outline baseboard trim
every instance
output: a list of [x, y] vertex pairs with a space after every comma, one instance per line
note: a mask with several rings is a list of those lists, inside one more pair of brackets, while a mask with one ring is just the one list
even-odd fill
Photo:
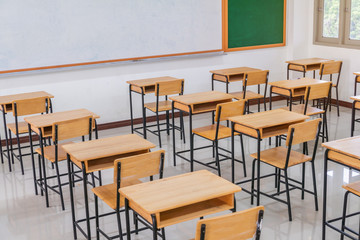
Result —
[[[125, 120], [106, 123], [103, 123], [98, 125], [98, 129], [99, 131], [112, 129], [122, 127], [130, 126], [131, 125], [131, 121], [132, 120], [129, 119]], [[339, 105], [343, 107], [350, 108], [352, 108], [352, 103], [340, 100], [339, 101]], [[287, 99], [286, 98], [282, 96], [276, 96], [272, 97], [272, 102], [283, 100]], [[28, 136], [24, 136], [19, 138], [21, 144], [29, 142], [29, 138]], [[147, 123], [148, 122], [152, 122], [156, 121], [156, 116], [150, 116], [146, 118]], [[142, 124], [142, 118], [137, 118], [135, 119], [134, 120], [134, 124]], [[162, 114], [158, 116], [161, 121], [162, 120], [166, 119], [166, 114]], [[249, 105], [255, 105], [257, 104], [257, 100], [251, 100]], [[1, 143], [4, 148], [6, 145], [6, 141], [1, 139]], [[177, 111], [175, 114], [175, 118], [177, 118], [181, 115]], [[33, 141], [38, 141], [38, 136], [33, 136]], [[336, 104], [336, 99], [331, 99], [332, 104]], [[13, 144], [17, 144], [17, 140], [13, 138]], [[269, 103], [269, 98], [266, 98], [265, 101]], [[264, 101], [262, 98], [260, 101], [262, 104]], [[170, 113], [170, 117], [171, 119], [171, 115]]]

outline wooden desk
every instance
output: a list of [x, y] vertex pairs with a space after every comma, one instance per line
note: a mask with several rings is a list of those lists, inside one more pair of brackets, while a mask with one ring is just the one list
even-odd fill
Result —
[[355, 82], [354, 90], [354, 94], [356, 97], [357, 93], [357, 84], [360, 83], [360, 72], [354, 72], [353, 74], [355, 75], [355, 79], [354, 84]]
[[241, 191], [241, 188], [218, 176], [206, 170], [198, 171], [184, 174], [122, 188], [119, 189], [120, 194], [125, 197], [125, 204], [127, 232], [127, 239], [130, 240], [129, 207], [140, 215], [153, 226], [153, 239], [157, 239], [157, 230], [171, 225], [197, 218], [207, 215], [227, 210], [236, 211], [235, 199], [234, 194]]
[[[91, 239], [90, 219], [94, 218], [90, 216], [87, 189], [87, 174], [96, 171], [113, 168], [115, 159], [149, 152], [150, 149], [157, 146], [135, 134], [125, 135], [112, 137], [84, 142], [75, 143], [63, 145], [63, 150], [67, 153], [68, 171], [70, 191], [70, 196], [72, 215], [72, 221], [75, 240], [77, 237], [76, 231], [78, 227], [87, 239]], [[85, 213], [86, 217], [85, 220], [87, 224], [87, 234], [83, 231], [78, 223], [84, 221], [84, 219], [76, 220], [75, 213], [74, 199], [71, 172], [71, 161], [81, 169], [83, 174], [83, 182], [85, 205]]]
[[[176, 165], [176, 156], [178, 156], [185, 160], [190, 162], [191, 167], [191, 171], [193, 171], [193, 166], [194, 160], [193, 153], [194, 149], [192, 127], [192, 115], [201, 113], [212, 112], [212, 119], [214, 124], [214, 112], [216, 109], [217, 104], [229, 102], [232, 102], [233, 96], [229, 94], [221, 92], [215, 91], [208, 92], [204, 92], [184, 95], [171, 97], [169, 99], [173, 101], [172, 104], [172, 123], [174, 127], [174, 110], [177, 109], [180, 111], [185, 112], [189, 114], [189, 127], [190, 145], [190, 149], [184, 151], [176, 152], [175, 137], [175, 129], [173, 128], [173, 151], [174, 165]], [[185, 157], [180, 155], [180, 153], [190, 152], [190, 159], [185, 158]], [[201, 162], [197, 161], [197, 162], [201, 164]]]
[[[99, 118], [99, 116], [92, 112], [86, 109], [78, 109], [74, 110], [52, 113], [28, 117], [24, 118], [24, 121], [28, 123], [28, 127], [31, 157], [32, 157], [33, 173], [35, 189], [35, 194], [38, 194], [36, 178], [35, 163], [33, 145], [32, 135], [32, 131], [39, 136], [39, 140], [40, 148], [42, 152], [41, 156], [43, 165], [45, 168], [44, 147], [43, 141], [45, 137], [52, 137], [52, 127], [54, 123], [65, 121], [81, 117], [85, 117], [91, 115], [95, 118], [93, 119]], [[96, 119], [94, 122], [95, 132], [95, 137], [98, 139]], [[48, 196], [46, 193], [46, 204], [49, 208]], [[46, 177], [46, 173], [43, 169], [44, 178]], [[45, 190], [47, 192], [47, 186]]]
[[353, 100], [352, 107], [351, 125], [351, 138], [354, 134], [355, 126], [355, 122], [360, 122], [360, 118], [356, 119], [356, 110], [360, 110], [360, 96], [353, 96], [349, 98], [352, 100]]
[[49, 101], [49, 107], [51, 113], [52, 109], [51, 98], [54, 98], [54, 96], [44, 91], [36, 91], [38, 92], [33, 92], [17, 94], [6, 95], [4, 96], [0, 96], [0, 110], [3, 114], [3, 122], [5, 135], [6, 143], [6, 154], [5, 156], [0, 143], [1, 158], [2, 164], [3, 162], [3, 156], [7, 157], [9, 162], [9, 171], [11, 172], [10, 156], [9, 154], [10, 150], [9, 147], [9, 143], [7, 127], [7, 123], [6, 114], [11, 112], [13, 111], [12, 107], [12, 103], [15, 101], [20, 100], [25, 100], [40, 97], [48, 97]]
[[[261, 148], [260, 144], [262, 139], [263, 139], [284, 134], [286, 134], [290, 125], [303, 122], [310, 117], [304, 115], [282, 109], [273, 110], [234, 117], [229, 118], [232, 124], [232, 136], [231, 140], [232, 144], [232, 161], [234, 161], [234, 131], [257, 139], [257, 159], [261, 159], [260, 156]], [[260, 203], [260, 181], [258, 180], [260, 175], [260, 161], [257, 161], [257, 205], [261, 204]], [[232, 171], [232, 179], [235, 183], [235, 170], [233, 166]], [[249, 180], [244, 180], [236, 184], [240, 184], [251, 181]], [[250, 193], [250, 192], [244, 189], [244, 191]]]
[[327, 216], [326, 212], [327, 206], [327, 180], [328, 162], [330, 161], [353, 169], [360, 170], [360, 135], [355, 137], [347, 138], [333, 141], [321, 144], [326, 148], [324, 160], [324, 170], [323, 177], [324, 175], [323, 202], [323, 216], [322, 235], [322, 239], [325, 240], [326, 238], [326, 227], [330, 227], [332, 229], [336, 231], [341, 232], [342, 231], [331, 223], [338, 221], [342, 219], [342, 217], [327, 220]]
[[289, 97], [290, 105], [289, 103], [289, 107], [291, 112], [292, 104], [292, 99], [295, 97], [302, 97], [306, 94], [305, 93], [307, 87], [313, 85], [327, 82], [328, 81], [314, 79], [310, 78], [300, 78], [302, 79], [290, 80], [283, 80], [269, 83], [270, 87], [270, 93], [269, 97], [270, 105], [270, 109], [272, 109], [272, 94], [275, 93], [284, 96]]
[[230, 82], [241, 81], [243, 81], [246, 73], [248, 72], [257, 71], [261, 71], [261, 69], [246, 67], [239, 67], [235, 68], [232, 68], [216, 70], [211, 70], [210, 73], [212, 73], [212, 89], [214, 92], [214, 81], [218, 81], [221, 82], [226, 83], [226, 93], [228, 93], [228, 86]]
[[[155, 85], [157, 82], [161, 82], [175, 80], [179, 79], [177, 78], [166, 76], [163, 77], [158, 77], [154, 78], [142, 79], [127, 81], [129, 85], [130, 108], [131, 120], [131, 130], [133, 134], [135, 130], [136, 132], [143, 135], [145, 139], [147, 138], [146, 127], [146, 111], [144, 106], [145, 104], [144, 100], [144, 96], [147, 94], [154, 93], [155, 91]], [[138, 128], [134, 129], [133, 116], [132, 96], [132, 92], [139, 94], [141, 94], [142, 102], [143, 127]], [[136, 130], [143, 128], [143, 133], [142, 133]]]
[[287, 79], [289, 79], [289, 72], [290, 70], [294, 71], [303, 72], [303, 77], [305, 77], [307, 71], [313, 71], [313, 78], [315, 78], [315, 71], [320, 69], [321, 63], [324, 62], [328, 61], [332, 61], [332, 60], [320, 58], [308, 58], [306, 59], [300, 59], [296, 60], [286, 61], [287, 64], [288, 62], [287, 71]]

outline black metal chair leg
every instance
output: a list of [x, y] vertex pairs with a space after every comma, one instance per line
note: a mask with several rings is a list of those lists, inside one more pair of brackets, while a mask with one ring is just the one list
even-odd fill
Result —
[[[343, 211], [342, 217], [341, 230], [343, 232], [345, 231], [346, 215], [347, 208], [348, 196], [350, 192], [348, 191], [347, 190], [344, 196]], [[342, 234], [341, 233], [341, 238], [339, 239], [343, 240], [344, 239], [344, 235]]]
[[98, 198], [94, 193], [95, 212], [95, 217], [96, 229], [95, 227], [96, 233], [96, 239], [99, 240], [100, 240], [99, 227], [99, 218], [98, 203]]
[[161, 141], [161, 137], [160, 126], [159, 117], [158, 113], [156, 113], [157, 126], [158, 132], [157, 130], [158, 133], [158, 137], [160, 149], [162, 146]]
[[43, 182], [42, 175], [42, 166], [41, 161], [41, 157], [38, 153], [38, 157], [39, 171], [39, 177], [41, 188], [40, 186], [41, 196], [45, 195], [44, 194], [44, 192], [42, 186], [42, 180]]
[[256, 159], [254, 159], [252, 163], [252, 172], [251, 187], [251, 205], [253, 205], [254, 199], [254, 190], [255, 174], [255, 167]]
[[336, 87], [336, 96], [337, 108], [337, 112], [338, 118], [340, 116], [339, 109], [339, 102], [338, 91], [338, 87]]
[[12, 135], [10, 130], [8, 130], [9, 139], [10, 145], [9, 143], [10, 147], [10, 152], [7, 152], [7, 154], [9, 159], [9, 163], [10, 165], [10, 160], [11, 158], [11, 163], [14, 164], [13, 148], [13, 140]]
[[306, 167], [304, 162], [302, 165], [302, 188], [301, 199], [304, 200], [305, 190], [304, 192], [305, 186], [305, 171]]
[[243, 165], [244, 177], [247, 177], [246, 167], [245, 154], [244, 150], [243, 139], [242, 134], [240, 134], [239, 137], [240, 137], [240, 141], [242, 156]]
[[59, 170], [58, 164], [56, 161], [55, 165], [57, 177], [59, 190], [60, 198], [61, 200], [62, 210], [65, 210], [64, 200], [63, 195], [61, 183], [60, 173]]
[[183, 113], [184, 112], [180, 111], [180, 118], [181, 132], [181, 136], [184, 144], [186, 143], [185, 132], [184, 122], [183, 117]]
[[215, 140], [215, 144], [216, 156], [216, 160], [218, 172], [218, 175], [221, 176], [221, 170], [219, 158], [218, 142], [219, 141]]
[[170, 128], [169, 115], [169, 111], [166, 111], [166, 129], [167, 135], [170, 135]]
[[315, 206], [315, 210], [318, 211], [318, 201], [317, 192], [316, 179], [315, 166], [314, 161], [311, 162], [312, 168], [313, 182], [314, 196]]
[[120, 211], [118, 210], [116, 211], [118, 227], [119, 236], [120, 240], [123, 240], [122, 225], [121, 226]]
[[[19, 156], [18, 156], [20, 163], [22, 175], [24, 175], [24, 168], [21, 149], [20, 139], [18, 134], [16, 134], [17, 143]], [[13, 151], [12, 154], [13, 156]]]
[[292, 221], [291, 204], [290, 199], [290, 193], [288, 179], [287, 169], [284, 169], [285, 180], [286, 188], [287, 201], [288, 209], [289, 221]]
[[166, 240], [165, 233], [165, 228], [162, 228], [161, 230], [163, 238], [163, 240]]

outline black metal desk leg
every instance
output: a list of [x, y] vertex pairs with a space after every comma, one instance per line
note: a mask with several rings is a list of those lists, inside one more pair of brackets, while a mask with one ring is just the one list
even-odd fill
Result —
[[77, 239], [76, 225], [75, 222], [76, 221], [75, 216], [74, 198], [73, 195], [73, 190], [72, 173], [73, 175], [72, 170], [70, 156], [71, 155], [67, 154], [67, 161], [68, 173], [69, 183], [70, 199], [71, 207], [72, 217], [72, 221], [73, 229], [74, 239]]
[[189, 106], [189, 128], [190, 144], [190, 169], [192, 173], [194, 169], [194, 140], [194, 136], [192, 132], [192, 113], [191, 106]]
[[324, 178], [323, 195], [323, 210], [322, 235], [322, 240], [325, 240], [326, 238], [326, 213], [327, 195], [327, 177], [328, 159], [328, 155], [329, 149], [326, 149], [324, 156]]
[[85, 164], [86, 163], [82, 162], [82, 166], [83, 180], [84, 196], [85, 202], [85, 212], [86, 216], [87, 232], [87, 238], [90, 240], [91, 238], [90, 220], [89, 211], [88, 195], [87, 190], [87, 177]]
[[32, 163], [33, 173], [33, 177], [35, 190], [35, 194], [38, 195], [37, 182], [36, 172], [35, 165], [34, 154], [33, 149], [32, 134], [31, 134], [32, 132], [30, 124], [28, 124], [29, 139], [30, 147], [30, 151]]
[[6, 155], [4, 156], [7, 156], [9, 165], [9, 169], [10, 173], [12, 171], [11, 166], [10, 153], [9, 146], [9, 142], [7, 130], [6, 117], [5, 108], [7, 107], [4, 105], [2, 105], [3, 120], [5, 136], [6, 146]]
[[39, 140], [41, 152], [41, 160], [43, 167], [43, 178], [45, 191], [46, 207], [49, 207], [49, 202], [48, 189], [47, 184], [46, 167], [44, 153], [44, 146], [43, 142], [44, 140], [42, 135], [42, 131], [43, 130], [39, 129]]
[[260, 159], [261, 143], [261, 139], [260, 132], [261, 131], [257, 130], [258, 137], [257, 138], [257, 206], [261, 205], [260, 204]]
[[175, 167], [176, 165], [176, 155], [175, 140], [175, 123], [174, 108], [174, 100], [172, 103], [172, 126], [173, 142], [173, 161]]
[[143, 136], [146, 140], [147, 138], [146, 123], [146, 115], [145, 102], [145, 98], [144, 100], [145, 96], [143, 88], [141, 91], [142, 102], [142, 106], [143, 122]]
[[131, 131], [132, 135], [134, 132], [133, 119], [133, 115], [132, 100], [132, 94], [131, 85], [129, 85], [129, 95], [130, 111], [131, 127]]
[[127, 198], [125, 198], [125, 209], [126, 225], [126, 230], [127, 240], [131, 240], [130, 224], [129, 211], [129, 202]]
[[356, 101], [354, 101], [352, 105], [352, 109], [351, 124], [351, 136], [352, 138], [354, 134], [355, 120], [355, 114], [356, 110], [355, 107]]
[[151, 216], [152, 217], [153, 227], [153, 240], [157, 240], [157, 224], [156, 217], [153, 213]]
[[235, 152], [234, 147], [234, 124], [232, 121], [231, 126], [231, 133], [232, 131], [231, 138], [231, 155], [232, 171], [232, 183], [235, 183], [235, 161], [234, 154], [235, 156], [234, 150]]

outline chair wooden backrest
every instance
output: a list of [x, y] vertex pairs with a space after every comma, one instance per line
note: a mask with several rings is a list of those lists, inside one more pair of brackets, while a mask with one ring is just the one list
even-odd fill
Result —
[[126, 182], [134, 182], [142, 178], [149, 177], [159, 174], [162, 179], [162, 175], [164, 160], [165, 150], [158, 150], [158, 151], [141, 154], [124, 158], [118, 159], [114, 161], [114, 183], [120, 180], [120, 187], [122, 187], [121, 182], [125, 181]]
[[288, 132], [286, 140], [286, 144], [287, 146], [294, 145], [310, 141], [316, 139], [320, 129], [321, 118], [317, 118], [317, 119], [295, 124], [289, 126]]
[[342, 65], [342, 61], [327, 61], [322, 63], [321, 62], [320, 69], [320, 79], [321, 79], [323, 75], [340, 74]]
[[259, 206], [250, 209], [217, 217], [200, 220], [197, 224], [195, 240], [243, 240], [252, 238], [257, 240], [260, 239], [261, 228], [264, 210], [264, 206]]
[[218, 122], [227, 120], [230, 117], [236, 116], [243, 115], [245, 111], [246, 100], [242, 99], [237, 101], [231, 102], [218, 104], [216, 107], [215, 121]]
[[259, 71], [249, 72], [245, 74], [245, 86], [250, 86], [255, 85], [266, 84], [268, 81], [269, 70], [262, 70], [264, 71]]
[[20, 100], [17, 100], [12, 102], [13, 115], [16, 116], [22, 116], [35, 114], [44, 113], [48, 111], [47, 106], [48, 98], [46, 97], [40, 97], [36, 98]]
[[306, 90], [305, 94], [306, 100], [312, 100], [328, 98], [330, 93], [332, 83], [330, 82], [326, 82], [322, 83], [313, 85], [307, 87]]
[[52, 138], [54, 142], [73, 138], [78, 137], [89, 135], [90, 141], [91, 139], [91, 134], [93, 126], [93, 117], [94, 116], [91, 115], [87, 116], [56, 123], [53, 123], [52, 130]]
[[157, 82], [155, 85], [155, 96], [164, 96], [177, 94], [181, 94], [183, 93], [184, 79], [177, 79], [175, 80], [165, 81], [161, 82]]

